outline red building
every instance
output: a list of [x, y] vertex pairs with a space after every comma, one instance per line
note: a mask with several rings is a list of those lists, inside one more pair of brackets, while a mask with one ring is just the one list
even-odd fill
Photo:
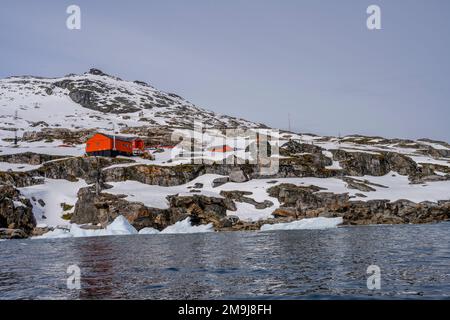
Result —
[[224, 153], [232, 151], [236, 150], [235, 149], [227, 145], [223, 145], [221, 146], [217, 146], [209, 148], [209, 151], [212, 152], [217, 152]]
[[124, 136], [112, 135], [101, 133], [97, 133], [87, 140], [86, 145], [86, 152], [88, 155], [99, 156], [110, 156], [114, 157], [118, 155], [124, 155], [128, 156], [133, 155], [142, 154], [145, 148], [143, 140], [137, 137], [128, 137]]

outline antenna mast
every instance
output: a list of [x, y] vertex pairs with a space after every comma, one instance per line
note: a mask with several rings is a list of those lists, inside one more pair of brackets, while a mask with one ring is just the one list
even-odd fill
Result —
[[[16, 147], [18, 143], [18, 139], [17, 134], [18, 129], [16, 126], [14, 129], [15, 136], [14, 139], [14, 144]], [[17, 126], [18, 112], [16, 109], [14, 116], [14, 122]]]
[[115, 125], [113, 121], [113, 151], [117, 150], [116, 149], [116, 138], [115, 129]]
[[288, 113], [288, 131], [291, 132], [291, 124], [290, 113]]

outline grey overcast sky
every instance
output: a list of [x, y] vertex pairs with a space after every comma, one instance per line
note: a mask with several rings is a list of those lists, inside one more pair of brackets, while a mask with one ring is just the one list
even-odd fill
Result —
[[[143, 80], [164, 91], [176, 92], [199, 106], [218, 112], [265, 123], [278, 128], [286, 128], [291, 113], [292, 130], [332, 135], [363, 134], [413, 138], [427, 137], [450, 141], [450, 1], [446, 0], [281, 0], [221, 0], [95, 1], [89, 0], [45, 1], [2, 0], [0, 10], [0, 77], [28, 74], [46, 76], [60, 76], [70, 73], [83, 73], [93, 66], [127, 80]], [[371, 3], [381, 6], [382, 30], [369, 31], [366, 26], [366, 9]], [[67, 30], [66, 25], [66, 7], [72, 3], [81, 6], [81, 30]]]

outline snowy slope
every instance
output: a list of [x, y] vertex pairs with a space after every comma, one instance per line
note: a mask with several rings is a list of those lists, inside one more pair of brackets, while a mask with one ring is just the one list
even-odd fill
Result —
[[214, 113], [198, 107], [175, 94], [162, 92], [145, 83], [137, 81], [127, 81], [106, 74], [96, 69], [92, 69], [83, 75], [69, 75], [59, 78], [47, 78], [27, 76], [6, 78], [0, 80], [0, 127], [2, 136], [13, 136], [12, 128], [20, 128], [19, 135], [25, 131], [38, 130], [45, 127], [57, 127], [73, 129], [96, 128], [111, 130], [114, 124], [117, 128], [151, 125], [158, 126], [165, 125], [175, 127], [187, 127], [192, 126], [194, 120], [202, 122], [205, 126], [216, 127], [257, 127], [261, 125], [248, 121]]

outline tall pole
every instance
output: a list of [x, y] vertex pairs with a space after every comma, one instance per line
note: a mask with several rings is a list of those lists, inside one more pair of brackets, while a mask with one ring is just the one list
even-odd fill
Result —
[[291, 132], [291, 124], [290, 113], [288, 113], [288, 131]]
[[[18, 128], [16, 126], [14, 129], [15, 136], [14, 139], [14, 145], [17, 146], [18, 141], [17, 132]], [[14, 122], [17, 126], [18, 113], [17, 109], [15, 112], [14, 118]]]
[[113, 151], [117, 150], [116, 149], [116, 142], [115, 129], [115, 125], [113, 122]]

